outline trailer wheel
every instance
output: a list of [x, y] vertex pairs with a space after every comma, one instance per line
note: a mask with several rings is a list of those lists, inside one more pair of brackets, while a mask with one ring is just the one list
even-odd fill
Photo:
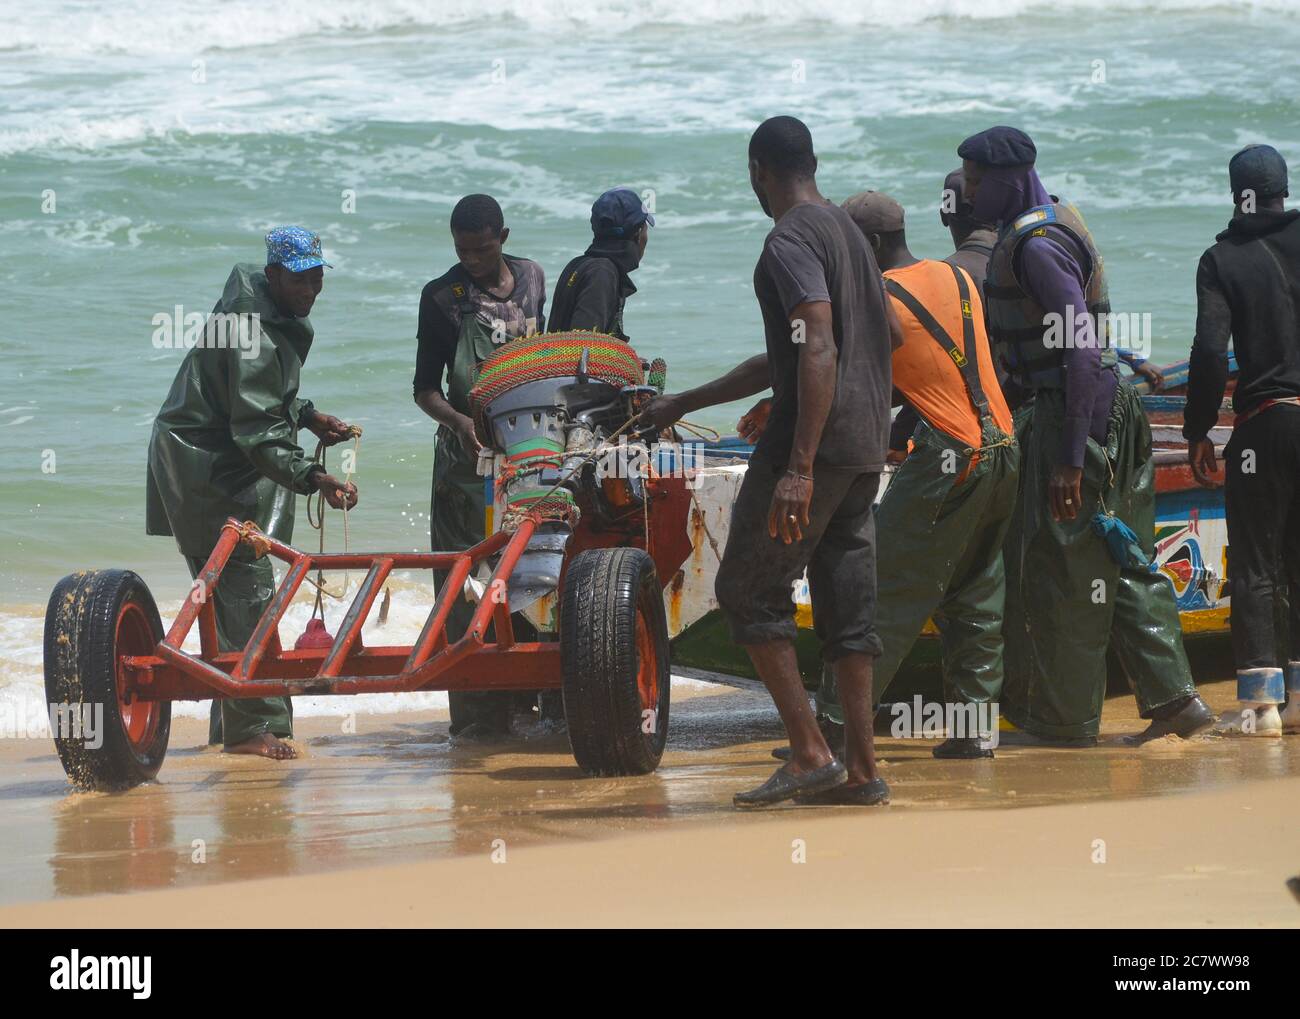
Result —
[[158, 611], [146, 584], [135, 573], [119, 570], [81, 572], [62, 579], [53, 591], [47, 609], [44, 634], [45, 685], [56, 747], [67, 775], [74, 785], [91, 790], [125, 789], [155, 778], [165, 756], [170, 732], [171, 703], [164, 701], [127, 701], [125, 695], [126, 673], [118, 666], [121, 656], [150, 655], [164, 634]]
[[652, 772], [658, 765], [667, 739], [670, 699], [669, 648], [663, 597], [652, 558], [638, 548], [591, 549], [575, 556], [567, 567], [561, 601], [560, 622], [563, 702], [572, 751], [581, 770], [591, 775], [628, 775]]

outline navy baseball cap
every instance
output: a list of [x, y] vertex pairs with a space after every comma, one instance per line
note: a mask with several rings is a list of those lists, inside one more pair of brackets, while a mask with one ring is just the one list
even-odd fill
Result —
[[1285, 195], [1288, 191], [1288, 175], [1287, 164], [1279, 152], [1271, 146], [1263, 144], [1252, 144], [1242, 149], [1233, 156], [1229, 164], [1230, 184], [1234, 198], [1240, 198], [1246, 190], [1253, 191], [1257, 198], [1270, 198]]
[[655, 224], [655, 217], [647, 211], [639, 195], [629, 187], [616, 187], [603, 193], [592, 206], [591, 223], [593, 234], [596, 239], [626, 238], [636, 232], [643, 223], [648, 222], [652, 228]]

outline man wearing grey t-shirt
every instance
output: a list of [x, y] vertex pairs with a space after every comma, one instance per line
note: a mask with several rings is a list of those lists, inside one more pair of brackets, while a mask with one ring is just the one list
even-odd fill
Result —
[[[757, 127], [749, 143], [750, 182], [763, 210], [775, 220], [755, 269], [754, 286], [764, 324], [766, 349], [712, 383], [652, 401], [642, 417], [661, 428], [700, 408], [751, 396], [770, 386], [774, 394], [746, 417], [766, 420], [734, 507], [727, 545], [716, 579], [716, 595], [736, 642], [744, 646], [774, 701], [790, 737], [790, 758], [762, 787], [735, 795], [737, 807], [765, 806], [786, 800], [867, 805], [888, 802], [888, 788], [877, 773], [871, 728], [872, 664], [882, 649], [875, 632], [875, 541], [872, 504], [886, 456], [891, 394], [891, 336], [899, 336], [873, 254], [849, 215], [821, 195], [815, 182], [816, 160], [807, 126], [792, 117], [773, 117]], [[845, 719], [845, 760], [836, 760], [817, 724], [796, 662], [793, 586], [807, 571], [815, 629], [842, 693]]]

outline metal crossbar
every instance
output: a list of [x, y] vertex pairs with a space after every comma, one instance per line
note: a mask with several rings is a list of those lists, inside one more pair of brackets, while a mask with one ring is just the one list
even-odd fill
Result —
[[[261, 532], [255, 525], [228, 520], [219, 540], [176, 619], [152, 655], [123, 657], [123, 682], [129, 695], [144, 700], [262, 697], [308, 693], [341, 694], [446, 689], [538, 689], [560, 685], [558, 643], [517, 643], [511, 623], [507, 583], [537, 525], [527, 518], [514, 533], [499, 532], [462, 552], [313, 554], [301, 552]], [[221, 652], [218, 647], [213, 592], [235, 549], [242, 542], [289, 565], [284, 578], [260, 618], [246, 646], [238, 652]], [[366, 569], [367, 573], [342, 620], [339, 631], [328, 649], [284, 650], [278, 642], [278, 624], [309, 572], [316, 570]], [[361, 630], [387, 577], [396, 569], [448, 570], [415, 645], [368, 648], [359, 645]], [[445, 624], [470, 572], [493, 556], [500, 556], [464, 635], [449, 642]], [[181, 648], [196, 621], [200, 630], [200, 653], [194, 656]], [[486, 640], [491, 626], [496, 640]]]

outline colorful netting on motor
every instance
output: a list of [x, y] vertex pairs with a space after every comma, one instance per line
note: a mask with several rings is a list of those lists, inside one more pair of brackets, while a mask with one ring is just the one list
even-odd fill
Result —
[[560, 520], [576, 525], [578, 513], [575, 497], [568, 489], [562, 487], [554, 489], [535, 488], [512, 492], [503, 522], [503, 530], [514, 530], [523, 516], [531, 516], [543, 520]]
[[496, 479], [499, 484], [508, 484], [516, 477], [527, 472], [560, 467], [563, 460], [563, 447], [559, 441], [547, 437], [537, 436], [520, 441], [506, 449], [506, 458], [504, 463], [499, 463], [496, 472]]
[[571, 331], [516, 339], [505, 344], [495, 354], [480, 365], [476, 381], [470, 392], [470, 408], [482, 435], [489, 436], [491, 432], [482, 412], [492, 400], [522, 384], [545, 379], [571, 377], [577, 374], [583, 351], [588, 350], [587, 377], [620, 386], [644, 384], [644, 374], [637, 353], [626, 343], [605, 334], [580, 331]]

